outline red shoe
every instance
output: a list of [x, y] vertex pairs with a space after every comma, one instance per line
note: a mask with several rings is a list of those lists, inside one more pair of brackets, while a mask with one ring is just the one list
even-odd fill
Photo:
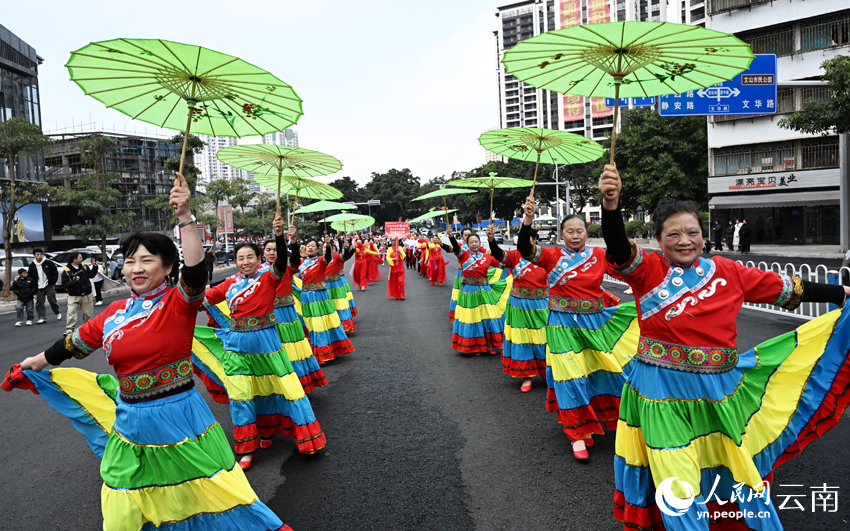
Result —
[[271, 447], [273, 442], [272, 439], [262, 439], [261, 437], [260, 442], [260, 448], [263, 449], [267, 449]]
[[530, 391], [532, 387], [532, 379], [530, 378], [526, 378], [523, 383], [521, 387], [521, 392], [525, 393], [530, 392]]
[[432, 280], [431, 285], [434, 286], [434, 282]]
[[239, 462], [239, 465], [242, 470], [247, 470], [251, 468], [254, 455], [253, 454], [243, 455]]
[[585, 438], [584, 441], [586, 448], [589, 448], [593, 446], [594, 442], [592, 436], [589, 436]]
[[587, 451], [585, 443], [582, 439], [578, 441], [573, 441], [572, 446], [574, 457], [578, 460], [585, 460], [589, 459], [589, 454]]

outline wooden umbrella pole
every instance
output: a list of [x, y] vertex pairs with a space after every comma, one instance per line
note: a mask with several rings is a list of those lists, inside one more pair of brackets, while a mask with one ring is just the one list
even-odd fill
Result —
[[279, 169], [278, 183], [277, 188], [277, 210], [278, 216], [280, 213], [280, 202], [281, 186], [282, 174], [282, 170]]
[[492, 225], [493, 219], [493, 199], [495, 187], [491, 187], [491, 192], [490, 211], [490, 221]]
[[445, 196], [443, 196], [444, 200], [444, 207], [446, 218], [447, 226], [449, 226], [449, 221], [447, 205]]
[[297, 209], [297, 201], [300, 190], [300, 189], [297, 188], [293, 207], [292, 220], [291, 224], [294, 225], [295, 210]]
[[324, 231], [326, 236], [328, 235], [327, 230], [326, 215], [326, 211], [323, 210], [323, 215]]
[[184, 166], [186, 151], [187, 151], [188, 139], [191, 127], [192, 119], [194, 108], [192, 104], [189, 104], [189, 108], [188, 112], [187, 123], [185, 130], [180, 163], [178, 173], [182, 174]]
[[541, 155], [541, 151], [538, 150], [534, 176], [533, 183], [530, 196], [533, 198], [534, 196], [534, 192], [536, 184], [537, 175], [540, 162]]
[[619, 88], [623, 78], [617, 77], [614, 78], [615, 88], [615, 103], [613, 117], [613, 128], [611, 138], [610, 165], [614, 166], [615, 152], [615, 148], [617, 133], [617, 128], [619, 105]]

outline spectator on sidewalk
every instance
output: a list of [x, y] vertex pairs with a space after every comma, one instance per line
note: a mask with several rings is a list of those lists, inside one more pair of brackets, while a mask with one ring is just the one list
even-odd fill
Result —
[[734, 251], [733, 240], [734, 240], [735, 224], [730, 220], [728, 225], [726, 229], [726, 239], [727, 247], [729, 251]]
[[16, 306], [17, 321], [14, 326], [21, 327], [24, 323], [28, 326], [32, 325], [33, 315], [33, 299], [37, 290], [36, 282], [29, 276], [27, 269], [21, 268], [17, 270], [18, 275], [11, 285], [11, 291], [16, 294], [18, 298]]
[[745, 254], [750, 252], [752, 226], [750, 224], [748, 219], [744, 219], [740, 228], [739, 233], [740, 242], [741, 248], [741, 252]]
[[96, 272], [91, 270], [84, 265], [82, 255], [78, 254], [72, 258], [62, 272], [62, 286], [68, 293], [66, 329], [65, 335], [72, 334], [77, 324], [77, 310], [82, 309], [82, 324], [93, 316], [92, 287], [90, 279], [96, 277]]
[[213, 271], [216, 260], [212, 247], [211, 247], [206, 250], [204, 258], [206, 268], [208, 275], [208, 282], [211, 283], [213, 279]]
[[34, 260], [29, 266], [28, 271], [28, 276], [36, 283], [37, 289], [35, 308], [36, 314], [38, 319], [36, 324], [43, 324], [46, 320], [46, 316], [45, 299], [46, 299], [57, 319], [61, 320], [62, 316], [56, 297], [55, 286], [59, 278], [58, 270], [55, 263], [45, 258], [42, 249], [38, 248], [33, 250]]
[[104, 278], [106, 274], [102, 266], [98, 262], [96, 258], [93, 255], [90, 259], [89, 269], [93, 270], [96, 274], [92, 280], [95, 292], [95, 301], [94, 305], [98, 306], [102, 305], [102, 287], [104, 283]]
[[723, 228], [719, 221], [715, 221], [715, 223], [712, 229], [714, 238], [714, 243], [715, 251], [719, 252], [723, 250]]

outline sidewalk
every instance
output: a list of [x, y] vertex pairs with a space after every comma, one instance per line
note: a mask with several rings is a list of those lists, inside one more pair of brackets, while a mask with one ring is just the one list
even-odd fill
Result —
[[[727, 257], [762, 256], [797, 258], [836, 259], [841, 260], [845, 257], [839, 245], [799, 245], [795, 246], [787, 245], [752, 245], [749, 253], [745, 255], [738, 252], [731, 252], [725, 249], [719, 253], [712, 251], [712, 253]], [[634, 241], [646, 249], [659, 250], [656, 240], [640, 239]], [[600, 238], [589, 238], [588, 244], [605, 248], [604, 240]]]
[[[125, 284], [109, 280], [106, 281], [115, 285], [102, 291], [103, 298], [121, 295], [130, 292], [130, 287]], [[0, 301], [0, 314], [13, 313], [16, 307], [16, 301]], [[62, 307], [67, 308], [67, 299], [68, 295], [65, 293], [57, 293], [57, 303]], [[213, 273], [219, 273], [231, 271], [235, 271], [236, 267], [235, 265], [216, 267]], [[63, 318], [66, 310], [62, 308]], [[104, 288], [107, 287], [105, 283]]]

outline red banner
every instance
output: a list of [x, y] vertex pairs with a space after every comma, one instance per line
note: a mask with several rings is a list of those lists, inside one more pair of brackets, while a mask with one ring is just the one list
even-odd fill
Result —
[[566, 28], [581, 24], [581, 0], [561, 0], [560, 5], [560, 28]]
[[385, 222], [385, 235], [389, 237], [406, 237], [410, 232], [410, 224], [406, 222]]
[[218, 233], [220, 235], [226, 233], [233, 233], [234, 231], [232, 208], [231, 206], [224, 206], [222, 207], [217, 207], [217, 215], [219, 220]]
[[569, 122], [579, 120], [583, 120], [585, 115], [584, 96], [565, 95], [563, 96], [564, 112], [564, 122]]
[[598, 118], [605, 117], [613, 115], [613, 108], [607, 107], [605, 103], [605, 98], [591, 98], [591, 114], [592, 118]]
[[610, 8], [607, 0], [588, 0], [588, 24], [603, 23], [611, 22], [610, 13]]

